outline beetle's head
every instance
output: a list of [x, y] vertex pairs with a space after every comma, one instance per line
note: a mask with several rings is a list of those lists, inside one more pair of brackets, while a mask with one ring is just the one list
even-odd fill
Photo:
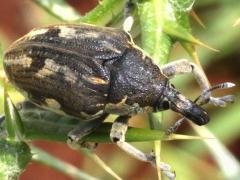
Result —
[[162, 95], [159, 101], [158, 106], [158, 110], [163, 110], [170, 109], [181, 114], [188, 119], [192, 121], [196, 124], [199, 125], [203, 125], [209, 122], [209, 117], [207, 112], [202, 108], [198, 105], [192, 101], [188, 99], [180, 93], [170, 84], [164, 89], [164, 90]]

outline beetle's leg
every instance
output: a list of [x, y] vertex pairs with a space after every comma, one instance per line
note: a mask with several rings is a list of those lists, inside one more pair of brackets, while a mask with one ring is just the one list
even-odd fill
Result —
[[176, 132], [177, 129], [181, 126], [185, 119], [186, 118], [183, 118], [179, 119], [171, 126], [166, 130], [166, 135], [169, 135], [175, 132]]
[[154, 155], [150, 154], [145, 154], [134, 147], [125, 141], [125, 135], [127, 131], [128, 127], [128, 121], [130, 117], [131, 116], [119, 116], [115, 121], [112, 126], [111, 133], [110, 131], [110, 136], [111, 140], [115, 143], [122, 149], [131, 155], [138, 159], [142, 161], [149, 162], [153, 165], [155, 165], [155, 159]]
[[[123, 150], [134, 157], [142, 161], [148, 162], [152, 164], [154, 166], [156, 166], [155, 155], [154, 157], [153, 153], [146, 154], [136, 148], [130, 144], [126, 142], [125, 141], [125, 135], [128, 128], [128, 121], [130, 118], [130, 116], [126, 116], [119, 116], [114, 122], [111, 129], [110, 136], [111, 140], [115, 143]], [[175, 173], [170, 171], [170, 166], [164, 163], [161, 163], [160, 168], [166, 176], [167, 175], [170, 179], [174, 179], [175, 177]]]
[[73, 149], [80, 150], [78, 149], [83, 148], [94, 149], [97, 145], [97, 143], [93, 142], [88, 142], [82, 141], [82, 138], [87, 135], [94, 131], [97, 127], [99, 127], [106, 118], [108, 116], [107, 114], [91, 121], [85, 123], [81, 123], [81, 125], [80, 125], [71, 131], [70, 131], [68, 135], [68, 139], [67, 142], [69, 146]]
[[132, 0], [126, 0], [126, 2], [124, 12], [124, 17], [125, 19], [123, 24], [123, 28], [126, 32], [130, 32], [131, 29], [134, 21], [133, 16], [132, 17], [131, 12], [134, 7], [134, 2], [133, 4]]
[[[209, 85], [208, 80], [204, 73], [203, 73], [202, 69], [195, 64], [188, 61], [189, 60], [181, 59], [183, 60], [174, 61], [163, 66], [162, 68], [162, 72], [167, 76], [171, 78], [172, 76], [180, 74], [193, 73], [194, 76], [196, 80], [200, 86], [203, 91], [205, 91], [209, 89], [210, 88]], [[207, 93], [206, 92], [205, 97], [200, 97], [202, 98], [201, 101], [206, 101], [213, 104], [217, 106], [221, 106], [221, 107], [225, 106], [227, 102], [233, 102], [234, 98], [233, 100], [232, 96], [222, 97], [213, 97], [212, 98], [211, 93]]]
[[[207, 103], [205, 96], [209, 97], [209, 94], [214, 91], [220, 89], [225, 89], [230, 88], [235, 86], [235, 84], [234, 83], [226, 82], [225, 83], [221, 83], [214, 86], [209, 89], [206, 90], [202, 92], [202, 94], [195, 99], [194, 102], [194, 103], [201, 102], [197, 104], [199, 105], [203, 105]], [[226, 95], [221, 97], [222, 100], [226, 99], [226, 101], [231, 102], [231, 101], [228, 101], [231, 99], [233, 103], [234, 99], [236, 98], [232, 95]], [[225, 104], [221, 105], [224, 106], [224, 105]]]

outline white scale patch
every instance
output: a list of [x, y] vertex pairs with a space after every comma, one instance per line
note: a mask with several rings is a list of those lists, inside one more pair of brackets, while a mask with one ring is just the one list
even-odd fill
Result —
[[187, 101], [187, 98], [184, 96], [180, 94], [179, 93], [178, 98], [183, 101]]
[[32, 59], [31, 58], [26, 56], [27, 55], [23, 55], [21, 56], [20, 56], [14, 59], [5, 59], [4, 62], [5, 64], [10, 66], [14, 65], [12, 66], [16, 65], [14, 66], [18, 65], [23, 67], [24, 68], [28, 68], [30, 67], [32, 63]]
[[101, 44], [104, 48], [105, 49], [111, 50], [112, 51], [116, 53], [117, 54], [122, 54], [122, 52], [116, 48], [115, 47], [114, 48], [112, 44], [107, 41], [103, 40], [102, 42], [101, 40]]
[[45, 33], [50, 29], [44, 28], [40, 28], [42, 29], [36, 29], [29, 32], [26, 36], [32, 38], [30, 39], [34, 39], [36, 37], [34, 36], [40, 35]]
[[189, 109], [191, 107], [191, 103], [189, 102], [188, 101], [185, 96], [184, 96], [180, 94], [179, 94], [178, 98], [185, 103], [179, 102], [181, 103], [177, 104], [177, 106], [182, 107], [184, 109]]
[[55, 70], [54, 66], [56, 66], [54, 61], [50, 59], [46, 59], [45, 62], [45, 63], [44, 67], [37, 72], [36, 75], [37, 76], [40, 78], [45, 78], [43, 77], [49, 76], [53, 74], [55, 74], [54, 68]]
[[69, 67], [65, 66], [61, 66], [58, 64], [56, 64], [54, 60], [50, 59], [46, 59], [45, 62], [45, 64], [43, 68], [37, 72], [36, 76], [38, 76], [40, 78], [46, 78], [44, 77], [49, 76], [56, 73], [62, 73], [64, 76], [65, 80], [71, 83], [76, 83], [77, 79], [77, 77], [76, 75]]
[[65, 26], [61, 25], [63, 26], [58, 26], [56, 27], [60, 29], [59, 37], [66, 38], [72, 38], [85, 39], [89, 39], [89, 38], [93, 39], [93, 38], [97, 39], [99, 36], [99, 34], [90, 30], [89, 31], [85, 31], [81, 33], [76, 33], [76, 29], [72, 28], [74, 27], [69, 27]]
[[82, 36], [82, 38], [96, 38], [96, 40], [99, 36], [99, 34], [95, 32], [91, 31], [86, 31], [88, 32], [84, 32]]
[[50, 98], [46, 98], [45, 101], [45, 102], [47, 105], [49, 107], [53, 109], [58, 110], [61, 108], [61, 104], [57, 101], [54, 99]]
[[58, 26], [59, 30], [60, 28], [60, 32], [59, 35], [58, 33], [59, 37], [66, 38], [71, 38], [76, 37], [76, 30], [73, 28], [65, 26]]
[[[89, 30], [90, 31], [85, 31], [81, 33], [77, 33], [75, 28], [62, 25], [56, 27], [60, 29], [59, 37], [73, 39], [97, 39], [97, 41], [99, 37], [99, 33]], [[108, 49], [118, 54], [119, 54], [123, 53], [112, 45], [112, 44], [105, 40], [101, 40], [101, 45], [104, 49]]]

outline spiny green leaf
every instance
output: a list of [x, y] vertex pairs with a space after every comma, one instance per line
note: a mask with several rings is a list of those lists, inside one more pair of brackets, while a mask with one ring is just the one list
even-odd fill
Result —
[[205, 44], [196, 38], [191, 34], [190, 34], [188, 30], [183, 27], [175, 22], [167, 21], [164, 26], [164, 32], [165, 32], [170, 35], [177, 38], [181, 41], [185, 41], [198, 45], [202, 46], [209, 49], [217, 52], [218, 50], [215, 49], [211, 47], [206, 44]]
[[202, 20], [193, 9], [190, 14], [191, 14], [191, 15], [198, 24], [204, 28], [206, 28], [206, 27], [203, 21]]
[[83, 22], [98, 25], [102, 25], [102, 26], [107, 24], [118, 16], [122, 12], [125, 2], [124, 0], [101, 0], [103, 1], [99, 1], [99, 5], [89, 12], [83, 17], [77, 21], [75, 22]]
[[4, 103], [5, 121], [8, 134], [8, 138], [12, 140], [23, 140], [25, 131], [24, 132], [24, 127], [20, 116], [16, 108], [13, 104], [11, 100], [6, 91], [6, 88], [4, 88]]
[[11, 112], [9, 104], [12, 104], [9, 102], [10, 100], [6, 92], [4, 94], [4, 109], [5, 119], [5, 123], [8, 135], [8, 137], [10, 140], [14, 140], [16, 136], [16, 134], [13, 126], [14, 126], [12, 119]]
[[138, 4], [138, 8], [140, 20], [141, 32], [141, 40], [142, 48], [151, 55], [156, 63], [160, 65], [165, 64], [168, 60], [168, 59], [173, 42], [169, 35], [166, 34], [163, 30], [163, 26], [166, 19], [166, 17], [170, 12], [166, 11], [166, 5], [167, 7], [166, 1], [152, 0], [148, 1], [140, 1]]
[[[66, 142], [68, 133], [77, 126], [85, 125], [86, 121], [79, 121], [78, 119], [62, 116], [50, 111], [45, 110], [35, 107], [27, 110], [23, 108], [20, 112], [19, 112], [22, 118], [23, 123], [25, 128], [26, 140], [34, 140], [41, 139], [59, 141]], [[155, 130], [139, 128], [134, 128], [130, 127], [127, 132], [126, 137], [126, 141], [133, 142], [149, 141], [160, 140], [169, 140], [180, 139], [180, 137], [176, 135], [171, 137], [165, 135], [165, 132], [160, 130]], [[109, 123], [105, 122], [99, 127], [91, 134], [82, 139], [86, 141], [96, 142], [109, 143], [111, 142], [110, 137], [110, 131], [113, 123]], [[191, 138], [196, 140], [196, 137]]]
[[25, 168], [31, 159], [32, 153], [31, 155], [30, 149], [27, 144], [23, 142], [9, 141], [8, 141], [1, 139], [0, 142], [0, 167], [0, 179], [5, 180], [13, 180], [18, 179], [18, 177]]
[[195, 1], [196, 0], [172, 0], [168, 2], [171, 3], [173, 7], [174, 10], [177, 11], [184, 12], [188, 12], [192, 10], [193, 5]]

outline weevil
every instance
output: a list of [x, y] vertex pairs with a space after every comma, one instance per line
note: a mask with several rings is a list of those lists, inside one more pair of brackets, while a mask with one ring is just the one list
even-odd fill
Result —
[[[188, 99], [175, 89], [173, 85], [169, 82], [170, 78], [177, 74], [192, 73], [203, 90], [209, 89], [208, 81], [201, 69], [196, 65], [186, 60], [174, 61], [159, 68], [148, 55], [135, 44], [129, 34], [123, 30], [119, 29], [83, 24], [76, 25], [72, 24], [60, 24], [34, 29], [11, 45], [6, 51], [4, 55], [4, 68], [10, 82], [22, 92], [26, 97], [39, 106], [47, 108], [62, 114], [77, 117], [81, 121], [89, 121], [88, 125], [84, 127], [78, 127], [69, 133], [69, 142], [72, 147], [85, 144], [81, 140], [82, 137], [90, 133], [100, 125], [106, 118], [110, 114], [116, 114], [120, 116], [113, 123], [110, 135], [112, 141], [124, 150], [141, 160], [155, 164], [155, 160], [153, 155], [145, 154], [133, 147], [125, 141], [125, 134], [128, 128], [127, 124], [130, 117], [144, 111], [151, 112], [156, 112], [170, 109], [180, 114], [198, 125], [203, 125], [209, 122], [209, 116], [207, 112], [196, 103]], [[203, 99], [216, 105], [223, 105], [227, 102], [232, 101], [232, 98], [220, 97], [212, 97], [209, 92]]]

